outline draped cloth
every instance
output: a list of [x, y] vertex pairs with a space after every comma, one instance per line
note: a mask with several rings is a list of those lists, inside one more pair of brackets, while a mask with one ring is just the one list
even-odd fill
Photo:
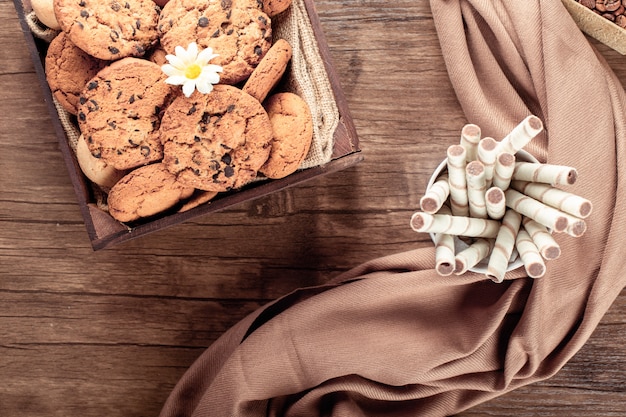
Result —
[[441, 277], [434, 270], [434, 248], [423, 248], [372, 260], [319, 287], [299, 289], [262, 308], [236, 324], [202, 354], [180, 380], [163, 407], [161, 417], [188, 416], [441, 416], [453, 414], [522, 386], [552, 377], [584, 344], [626, 283], [626, 269], [620, 249], [626, 230], [626, 152], [625, 93], [618, 79], [569, 17], [560, 0], [493, 1], [489, 0], [431, 0], [431, 8], [449, 76], [468, 122], [481, 126], [484, 135], [501, 138], [525, 117], [534, 113], [544, 121], [545, 133], [525, 148], [544, 162], [577, 167], [579, 180], [567, 190], [592, 200], [594, 208], [583, 237], [555, 235], [563, 251], [559, 259], [549, 261], [547, 275], [537, 280], [526, 277], [523, 267], [507, 274], [504, 282], [498, 285], [479, 274]]

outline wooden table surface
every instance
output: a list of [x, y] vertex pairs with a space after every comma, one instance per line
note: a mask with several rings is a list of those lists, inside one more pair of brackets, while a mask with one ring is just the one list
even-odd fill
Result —
[[[298, 287], [317, 284], [366, 260], [431, 244], [424, 237], [411, 231], [408, 225], [430, 173], [466, 122], [447, 77], [427, 0], [316, 0], [316, 7], [358, 131], [365, 160], [355, 167], [98, 252], [91, 248], [12, 1], [0, 0], [0, 342], [0, 416], [102, 416], [113, 417], [156, 416], [171, 389], [188, 366], [225, 330], [258, 307]], [[626, 292], [622, 292], [584, 348], [554, 378], [513, 392], [468, 411], [462, 416], [626, 416]], [[626, 84], [626, 58], [592, 40], [622, 79]]]

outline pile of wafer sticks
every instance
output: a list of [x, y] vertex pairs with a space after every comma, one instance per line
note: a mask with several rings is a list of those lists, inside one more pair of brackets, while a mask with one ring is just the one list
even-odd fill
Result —
[[[528, 276], [540, 279], [546, 272], [545, 260], [557, 259], [562, 251], [551, 232], [563, 232], [577, 238], [586, 232], [586, 219], [592, 212], [592, 202], [561, 188], [575, 183], [578, 175], [576, 169], [568, 166], [530, 162], [520, 155], [523, 147], [543, 131], [543, 124], [537, 116], [529, 115], [499, 142], [489, 137], [481, 137], [481, 127], [469, 123], [462, 128], [460, 143], [448, 147], [445, 167], [420, 200], [420, 211], [413, 214], [410, 225], [417, 232], [431, 233], [435, 244], [436, 270], [441, 275], [462, 274], [479, 264], [487, 262], [486, 276], [496, 282], [502, 282], [512, 259], [520, 257]], [[466, 245], [455, 253], [455, 238], [461, 239]]]

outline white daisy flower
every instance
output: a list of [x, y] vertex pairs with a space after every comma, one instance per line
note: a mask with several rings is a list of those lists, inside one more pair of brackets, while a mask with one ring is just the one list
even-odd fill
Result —
[[218, 65], [210, 64], [208, 62], [219, 55], [213, 54], [213, 49], [209, 47], [203, 50], [198, 51], [197, 43], [193, 42], [188, 45], [187, 50], [180, 46], [175, 47], [175, 55], [170, 54], [166, 55], [166, 59], [170, 63], [162, 65], [162, 70], [168, 77], [165, 82], [172, 85], [182, 85], [183, 92], [187, 98], [192, 94], [195, 89], [204, 94], [211, 92], [213, 89], [213, 84], [219, 83], [220, 79], [219, 73], [224, 69]]

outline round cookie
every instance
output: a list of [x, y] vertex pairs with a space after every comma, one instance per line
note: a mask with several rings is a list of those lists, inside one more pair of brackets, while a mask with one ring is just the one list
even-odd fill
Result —
[[262, 103], [269, 93], [280, 80], [284, 73], [292, 56], [292, 49], [289, 43], [283, 39], [278, 39], [273, 45], [255, 69], [243, 86], [243, 90], [254, 97]]
[[102, 70], [87, 83], [79, 99], [78, 116], [79, 127], [85, 138], [92, 154], [119, 170], [126, 170], [160, 160], [164, 154], [159, 137], [160, 117], [177, 90], [164, 82], [167, 77], [158, 65], [148, 60], [128, 57], [114, 62]]
[[82, 171], [87, 178], [104, 189], [107, 190], [114, 186], [118, 181], [126, 175], [126, 171], [120, 171], [111, 166], [106, 164], [101, 158], [97, 158], [92, 155], [82, 135], [81, 134], [77, 142], [76, 153], [77, 160]]
[[173, 54], [177, 45], [186, 48], [192, 42], [196, 42], [201, 49], [211, 47], [217, 56], [210, 63], [222, 66], [223, 71], [220, 75], [220, 83], [234, 85], [248, 78], [272, 45], [271, 19], [260, 9], [256, 0], [170, 0], [161, 12], [158, 27], [161, 45], [169, 54]]
[[95, 76], [98, 72], [108, 64], [108, 62], [93, 57], [74, 45], [65, 33], [61, 31], [51, 42], [47, 51], [45, 61], [45, 68], [46, 78], [52, 93], [62, 107], [70, 113], [76, 115], [80, 93], [89, 80]]
[[265, 13], [270, 17], [276, 16], [286, 10], [291, 4], [293, 0], [262, 0], [263, 4], [262, 8]]
[[163, 117], [161, 125], [161, 139], [164, 144], [164, 163], [180, 182], [201, 190], [222, 192], [245, 185], [255, 178], [258, 170], [268, 158], [272, 133], [269, 117], [259, 102], [253, 97], [233, 86], [217, 84], [211, 93], [204, 95], [196, 91], [190, 97], [180, 96], [169, 106]]
[[91, 55], [104, 60], [114, 60], [129, 56], [142, 56], [158, 39], [157, 25], [159, 14], [159, 7], [151, 0], [113, 0], [109, 1], [91, 0], [54, 0], [54, 10], [58, 23], [76, 45]]
[[311, 144], [313, 133], [312, 117], [307, 103], [300, 97], [294, 93], [286, 92], [272, 95], [265, 101], [264, 105], [271, 121], [273, 132], [273, 137], [270, 155], [268, 159], [259, 171], [267, 177], [273, 179], [282, 178], [296, 171], [308, 153]]
[[176, 181], [175, 177], [160, 162], [138, 168], [132, 171], [114, 185], [108, 196], [108, 209], [112, 217], [121, 222], [129, 222], [157, 214], [172, 207], [181, 200], [190, 197], [193, 193], [193, 188], [185, 186]]
[[54, 13], [53, 0], [31, 0], [31, 6], [38, 20], [42, 23], [47, 27], [54, 30], [60, 30], [61, 28], [58, 22]]

